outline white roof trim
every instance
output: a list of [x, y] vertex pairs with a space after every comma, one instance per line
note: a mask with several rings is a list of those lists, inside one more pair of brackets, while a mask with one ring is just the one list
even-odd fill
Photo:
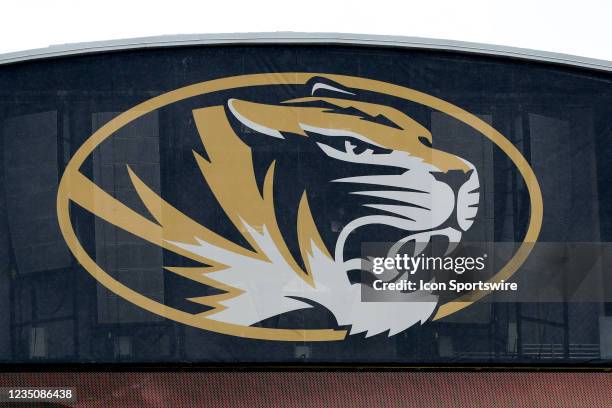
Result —
[[70, 44], [57, 45], [32, 50], [0, 54], [0, 66], [26, 61], [95, 53], [103, 53], [124, 50], [206, 45], [265, 44], [322, 44], [394, 47], [413, 49], [440, 50], [481, 55], [488, 55], [573, 66], [603, 71], [612, 72], [612, 62], [608, 61], [549, 52], [518, 48], [448, 40], [442, 40], [414, 37], [329, 33], [274, 32], [270, 33], [201, 34], [189, 35], [173, 35]]

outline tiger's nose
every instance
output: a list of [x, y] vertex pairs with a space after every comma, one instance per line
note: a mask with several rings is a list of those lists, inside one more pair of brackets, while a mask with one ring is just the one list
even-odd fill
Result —
[[473, 169], [466, 172], [462, 170], [449, 170], [446, 172], [436, 172], [432, 173], [435, 179], [446, 184], [451, 187], [453, 191], [458, 192], [461, 186], [465, 184], [469, 179], [473, 172]]
[[477, 171], [474, 168], [466, 172], [459, 170], [450, 170], [445, 173], [440, 172], [432, 173], [437, 180], [446, 184], [455, 192], [456, 198], [456, 205], [454, 212], [456, 221], [461, 230], [466, 231], [471, 227], [477, 214], [479, 201], [479, 183]]

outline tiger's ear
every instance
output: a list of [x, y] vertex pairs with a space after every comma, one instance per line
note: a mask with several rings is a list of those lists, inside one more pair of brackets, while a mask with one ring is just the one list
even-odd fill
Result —
[[337, 97], [341, 95], [344, 97], [351, 96], [356, 96], [356, 92], [352, 89], [340, 84], [336, 82], [323, 77], [314, 77], [308, 81], [306, 85], [308, 90], [309, 90], [310, 96], [331, 97]]

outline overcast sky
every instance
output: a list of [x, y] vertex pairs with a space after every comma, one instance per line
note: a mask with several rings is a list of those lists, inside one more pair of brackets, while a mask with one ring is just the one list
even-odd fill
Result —
[[358, 33], [412, 36], [459, 40], [520, 47], [612, 60], [612, 0], [555, 1], [521, 0], [496, 1], [466, 0], [447, 1], [435, 0], [377, 0], [373, 1], [293, 0], [275, 1], [269, 0], [131, 1], [127, 0], [79, 1], [57, 0], [45, 1], [9, 0], [3, 2], [0, 29], [0, 53], [44, 47], [57, 44], [172, 34], [290, 31]]

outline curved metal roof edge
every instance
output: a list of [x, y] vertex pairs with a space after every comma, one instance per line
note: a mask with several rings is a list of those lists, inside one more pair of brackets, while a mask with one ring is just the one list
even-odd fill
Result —
[[56, 45], [44, 48], [0, 54], [0, 66], [34, 60], [127, 50], [204, 45], [267, 44], [333, 44], [394, 47], [414, 49], [439, 50], [480, 55], [500, 56], [530, 61], [543, 62], [592, 69], [601, 71], [612, 72], [612, 61], [601, 60], [558, 53], [511, 47], [468, 42], [411, 37], [359, 34], [325, 33], [275, 32], [265, 33], [201, 34], [170, 35], [103, 41]]

